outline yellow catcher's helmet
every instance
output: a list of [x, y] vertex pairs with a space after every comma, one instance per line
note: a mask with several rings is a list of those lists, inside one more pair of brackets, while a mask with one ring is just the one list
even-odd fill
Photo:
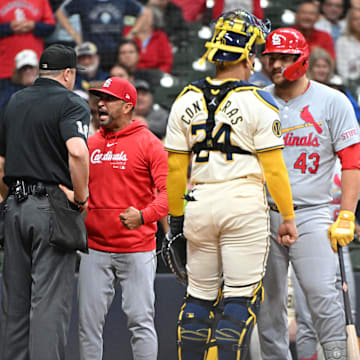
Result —
[[241, 9], [237, 9], [225, 13], [221, 15], [216, 19], [215, 30], [214, 34], [211, 40], [205, 44], [207, 50], [201, 60], [202, 62], [206, 60], [213, 63], [234, 64], [238, 63], [245, 59], [250, 62], [249, 55], [255, 51], [255, 44], [261, 44], [265, 43], [265, 38], [270, 31], [271, 25], [269, 19], [264, 22], [245, 10]]

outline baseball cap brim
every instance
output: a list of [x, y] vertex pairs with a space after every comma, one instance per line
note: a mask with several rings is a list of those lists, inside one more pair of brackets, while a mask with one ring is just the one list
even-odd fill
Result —
[[105, 94], [110, 95], [116, 98], [127, 101], [118, 96], [114, 93], [111, 91], [104, 89], [89, 88], [91, 89], [87, 90], [92, 94], [98, 96], [102, 95], [100, 94]]

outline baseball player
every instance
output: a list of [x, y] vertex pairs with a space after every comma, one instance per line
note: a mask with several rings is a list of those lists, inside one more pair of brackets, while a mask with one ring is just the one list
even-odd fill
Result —
[[[304, 294], [293, 272], [292, 274], [292, 278], [294, 298], [294, 303], [296, 315], [297, 330], [296, 333], [296, 348], [300, 354], [312, 353], [314, 356], [310, 359], [317, 360], [324, 360], [322, 349], [318, 344], [316, 332], [313, 326], [310, 312], [309, 311]], [[332, 220], [335, 221], [338, 217], [341, 200], [341, 165], [339, 160], [337, 159], [335, 166], [334, 173], [332, 177], [332, 193], [333, 199], [329, 205]], [[354, 277], [348, 245], [343, 248], [343, 255], [347, 281], [349, 290], [352, 313], [354, 320], [356, 317], [356, 293]], [[340, 267], [338, 265], [337, 272], [337, 277], [336, 284], [341, 302], [343, 302], [343, 296], [342, 283], [340, 271]], [[317, 350], [314, 354], [315, 346]]]
[[[187, 269], [188, 279], [187, 294], [179, 316], [178, 339], [178, 357], [185, 360], [205, 359], [213, 338], [217, 345], [219, 360], [245, 359], [252, 327], [255, 321], [262, 296], [262, 283], [269, 246], [268, 207], [264, 190], [265, 179], [284, 220], [279, 228], [278, 241], [282, 244], [290, 246], [297, 238], [290, 186], [281, 151], [283, 144], [277, 106], [270, 94], [246, 82], [250, 75], [253, 65], [255, 44], [264, 43], [264, 37], [268, 30], [265, 24], [244, 10], [234, 10], [220, 16], [217, 20], [213, 37], [206, 45], [208, 49], [203, 58], [216, 64], [216, 76], [193, 83], [184, 89], [173, 104], [169, 119], [165, 144], [168, 154], [169, 173], [167, 183], [170, 218], [170, 239], [183, 231], [187, 241]], [[191, 180], [193, 188], [186, 197], [187, 202], [184, 219], [183, 198], [187, 183], [187, 171], [191, 154], [193, 154]], [[222, 280], [223, 284], [224, 308], [219, 321], [215, 325], [215, 307]]]
[[[359, 128], [351, 104], [342, 93], [314, 81], [309, 81], [305, 74], [308, 66], [309, 48], [302, 34], [295, 29], [281, 28], [272, 32], [266, 40], [266, 48], [264, 52], [268, 57], [273, 85], [268, 88], [279, 105], [281, 123], [285, 145], [283, 152], [289, 175], [294, 201], [294, 207], [299, 238], [289, 249], [276, 242], [276, 233], [282, 219], [272, 199], [269, 199], [272, 238], [266, 273], [264, 281], [265, 297], [259, 316], [259, 328], [263, 359], [288, 360], [288, 334], [286, 308], [288, 263], [291, 261], [295, 274], [304, 293], [319, 340], [324, 350], [326, 359], [346, 359], [346, 336], [344, 311], [335, 286], [337, 262], [337, 245], [344, 246], [353, 239], [354, 229], [354, 214], [360, 186], [360, 137]], [[329, 207], [332, 197], [332, 178], [337, 155], [340, 159], [342, 167], [342, 195], [339, 215], [333, 225]], [[301, 359], [310, 359], [316, 351], [315, 347], [312, 353], [299, 353]]]

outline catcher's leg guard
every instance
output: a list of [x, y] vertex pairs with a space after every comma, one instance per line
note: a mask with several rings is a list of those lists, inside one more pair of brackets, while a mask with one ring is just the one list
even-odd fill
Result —
[[344, 341], [332, 341], [322, 344], [323, 349], [324, 351], [324, 355], [326, 360], [345, 360], [348, 358], [347, 355], [347, 343], [344, 339]]
[[254, 293], [253, 297], [233, 297], [224, 299], [224, 308], [223, 313], [217, 325], [215, 334], [216, 340], [216, 344], [218, 348], [218, 360], [246, 360], [248, 356], [251, 332], [256, 322], [256, 316], [259, 310], [263, 292], [262, 284], [260, 283]]
[[211, 340], [212, 329], [214, 324], [215, 318], [214, 310], [217, 303], [216, 301], [206, 301], [187, 295], [179, 315], [177, 335], [178, 339], [178, 360], [205, 360], [208, 352], [208, 347]]

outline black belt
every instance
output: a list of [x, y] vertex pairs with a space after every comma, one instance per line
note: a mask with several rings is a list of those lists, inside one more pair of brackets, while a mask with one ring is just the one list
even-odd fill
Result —
[[14, 195], [17, 201], [21, 202], [27, 199], [28, 195], [44, 196], [47, 195], [47, 192], [45, 184], [41, 182], [33, 183], [29, 184], [22, 180], [17, 180], [17, 181], [11, 184], [9, 188], [9, 195]]
[[[315, 204], [317, 205], [312, 204], [309, 204], [305, 205], [293, 205], [293, 207], [294, 211], [306, 208], [317, 207], [315, 206], [327, 205], [325, 204]], [[279, 212], [279, 210], [276, 204], [269, 204], [270, 209], [276, 212]]]
[[[269, 204], [270, 209], [276, 212], [279, 212], [279, 210], [276, 204]], [[294, 205], [293, 207], [294, 211], [299, 209], [301, 208], [308, 207], [306, 206], [300, 206]]]

